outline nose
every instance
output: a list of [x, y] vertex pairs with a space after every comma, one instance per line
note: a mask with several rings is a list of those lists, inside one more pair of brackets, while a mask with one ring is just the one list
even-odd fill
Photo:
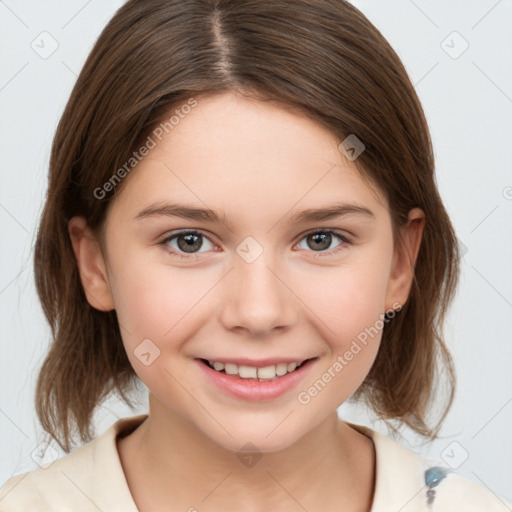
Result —
[[283, 272], [276, 269], [264, 251], [256, 260], [249, 263], [240, 257], [236, 256], [233, 269], [226, 278], [222, 308], [220, 318], [225, 327], [230, 330], [246, 331], [251, 337], [260, 338], [270, 335], [273, 331], [284, 330], [295, 322], [298, 315], [297, 308], [298, 301], [287, 285]]

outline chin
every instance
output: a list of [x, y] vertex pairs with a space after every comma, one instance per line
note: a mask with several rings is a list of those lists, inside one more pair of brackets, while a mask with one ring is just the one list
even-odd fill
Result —
[[[229, 435], [225, 431], [207, 432], [202, 429], [203, 433], [213, 442], [224, 449], [239, 453], [247, 451], [252, 451], [258, 453], [272, 453], [284, 450], [291, 446], [307, 433], [303, 424], [300, 428], [296, 423], [296, 419], [292, 424], [281, 418], [281, 421], [263, 422], [249, 425], [248, 419], [243, 420], [238, 424], [230, 423], [227, 428]], [[286, 421], [290, 423], [285, 426]]]

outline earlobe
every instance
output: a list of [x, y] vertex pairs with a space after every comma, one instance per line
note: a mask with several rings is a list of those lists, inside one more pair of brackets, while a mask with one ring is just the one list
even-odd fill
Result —
[[98, 240], [87, 225], [86, 220], [82, 217], [73, 217], [68, 224], [68, 231], [70, 236], [75, 257], [81, 280], [87, 300], [92, 307], [101, 311], [109, 311], [115, 309], [114, 303], [109, 284], [104, 257]]
[[396, 304], [404, 305], [409, 295], [414, 276], [414, 270], [421, 243], [423, 231], [425, 224], [425, 216], [423, 211], [418, 208], [414, 208], [409, 213], [409, 220], [407, 224], [401, 228], [402, 245], [396, 248], [395, 250], [386, 297], [386, 311], [392, 309], [396, 309]]

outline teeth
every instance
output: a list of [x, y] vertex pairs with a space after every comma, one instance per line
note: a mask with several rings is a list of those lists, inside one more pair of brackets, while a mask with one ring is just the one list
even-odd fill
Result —
[[253, 367], [241, 365], [238, 368], [238, 373], [241, 378], [256, 378], [257, 376], [257, 368]]
[[224, 369], [227, 374], [233, 375], [238, 374], [238, 365], [229, 363], [226, 363]]
[[274, 365], [270, 365], [272, 366], [262, 367], [257, 369], [257, 374], [258, 378], [265, 379], [272, 379], [276, 377], [276, 366]]
[[276, 365], [276, 375], [281, 376], [285, 375], [288, 371], [288, 367], [287, 363], [280, 363]]
[[225, 363], [209, 360], [208, 362], [210, 366], [217, 371], [222, 371], [223, 369], [227, 375], [237, 375], [241, 378], [248, 379], [273, 380], [277, 377], [283, 376], [294, 371], [296, 369], [301, 366], [304, 361], [288, 363], [281, 363], [259, 368], [243, 365], [239, 365], [231, 363]]

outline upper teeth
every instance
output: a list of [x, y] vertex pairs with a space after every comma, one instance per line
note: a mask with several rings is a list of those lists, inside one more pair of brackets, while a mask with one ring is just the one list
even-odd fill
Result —
[[238, 374], [242, 378], [246, 378], [273, 379], [277, 376], [282, 376], [293, 371], [302, 364], [303, 361], [287, 363], [280, 363], [276, 365], [272, 365], [258, 368], [249, 366], [233, 364], [234, 363], [226, 363], [215, 361], [208, 361], [211, 367], [218, 371], [224, 370], [227, 374], [234, 375]]

